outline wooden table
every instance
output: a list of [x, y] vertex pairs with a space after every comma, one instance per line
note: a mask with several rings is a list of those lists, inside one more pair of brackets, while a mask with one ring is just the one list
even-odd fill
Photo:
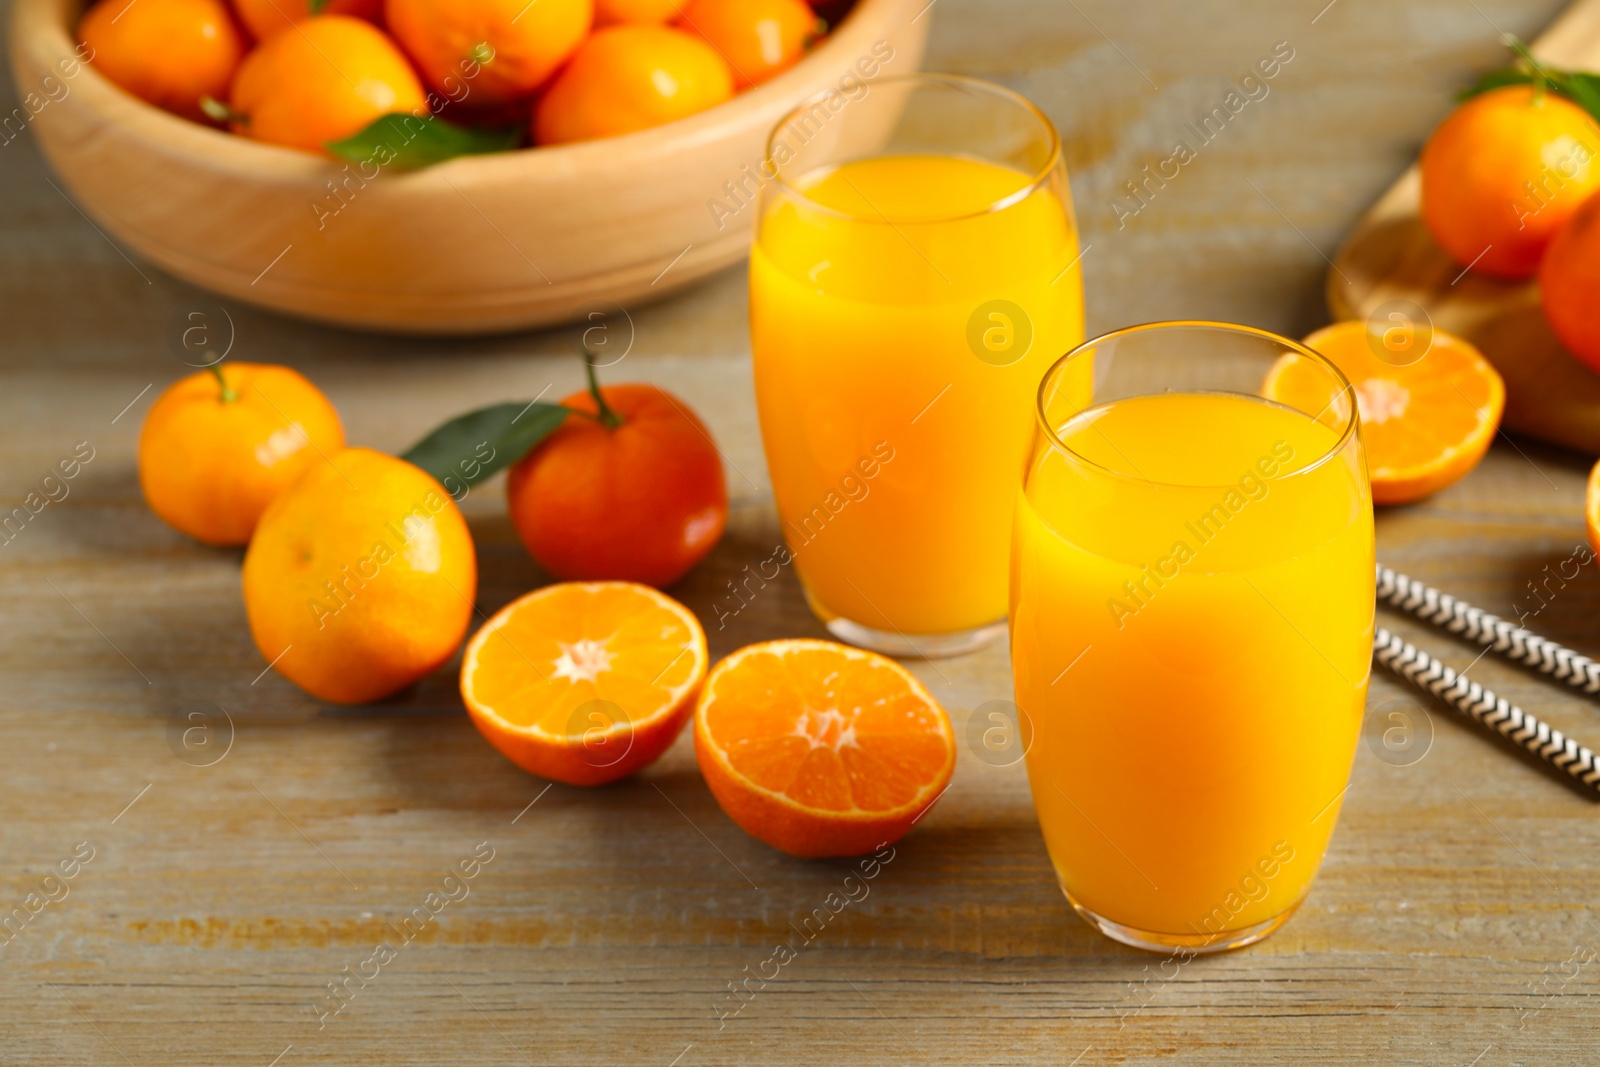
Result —
[[[52, 898], [0, 948], [0, 1064], [310, 1064], [1113, 1063], [1403, 1062], [1496, 1065], [1594, 1062], [1597, 1041], [1596, 806], [1434, 705], [1409, 704], [1434, 735], [1425, 759], [1397, 767], [1364, 744], [1322, 876], [1297, 918], [1259, 947], [1176, 967], [1104, 940], [1073, 916], [1054, 884], [1019, 766], [991, 767], [964, 750], [952, 789], [870, 887], [734, 1016], [728, 992], [842, 882], [845, 864], [792, 861], [747, 837], [721, 815], [697, 773], [687, 738], [638, 779], [595, 791], [543, 785], [497, 756], [468, 724], [448, 670], [381, 708], [324, 709], [264, 668], [245, 631], [236, 552], [203, 549], [163, 526], [141, 503], [133, 459], [137, 428], [154, 392], [183, 372], [164, 339], [175, 321], [210, 299], [121, 254], [55, 189], [27, 134], [0, 149], [0, 498], [8, 511], [81, 441], [94, 451], [64, 500], [50, 504], [4, 545], [0, 700], [0, 914], [37, 892]], [[1533, 36], [1558, 0], [1322, 0], [1168, 3], [942, 0], [935, 9], [931, 65], [1004, 80], [1037, 98], [1069, 134], [1093, 328], [1185, 315], [1230, 318], [1298, 334], [1320, 323], [1324, 257], [1373, 196], [1401, 170], [1468, 75], [1501, 61], [1494, 28]], [[1589, 459], [1506, 438], [1468, 480], [1424, 504], [1379, 515], [1379, 554], [1393, 565], [1507, 616], [1534, 607], [1530, 583], [1549, 583], [1534, 628], [1593, 655], [1600, 576], [1594, 563], [1549, 581], [1583, 539], [1582, 486]], [[617, 375], [663, 383], [703, 413], [726, 452], [735, 509], [726, 541], [676, 592], [709, 623], [714, 656], [757, 638], [820, 633], [788, 577], [717, 631], [712, 620], [726, 583], [779, 538], [755, 423], [738, 271], [668, 304], [632, 310], [636, 343]], [[572, 332], [448, 343], [345, 334], [234, 307], [237, 358], [288, 362], [308, 372], [340, 406], [352, 442], [398, 450], [444, 415], [481, 403], [579, 386]], [[1269, 88], [1133, 215], [1108, 204], [1280, 40], [1295, 51]], [[489, 612], [540, 581], [488, 484], [465, 502], [482, 561], [481, 606]], [[973, 707], [1011, 695], [1004, 648], [914, 667], [963, 727]], [[1597, 708], [1489, 656], [1471, 674], [1564, 730], [1600, 742]], [[494, 852], [460, 898], [379, 968], [365, 961], [482, 841]], [[234, 727], [213, 719], [220, 758], [205, 766], [172, 737], [180, 712], [224, 707]], [[317, 1021], [329, 983], [358, 970], [371, 976], [339, 1015]], [[1397, 628], [1464, 667], [1476, 650], [1400, 621]], [[1371, 707], [1410, 697], [1380, 673]], [[62, 860], [76, 877], [44, 883]]]

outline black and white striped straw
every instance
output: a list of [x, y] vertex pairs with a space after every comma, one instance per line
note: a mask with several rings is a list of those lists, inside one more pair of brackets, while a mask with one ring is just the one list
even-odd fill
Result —
[[[1600, 765], [1591, 750], [1449, 667], [1382, 627], [1376, 629], [1373, 654], [1380, 664], [1564, 772], [1589, 789], [1600, 792]], [[1600, 691], [1600, 664], [1379, 564], [1377, 570], [1377, 598], [1469, 640], [1487, 641], [1490, 648], [1590, 694]]]
[[1377, 599], [1471, 641], [1487, 643], [1490, 650], [1532, 667], [1587, 694], [1600, 693], [1600, 663], [1384, 566], [1377, 565]]

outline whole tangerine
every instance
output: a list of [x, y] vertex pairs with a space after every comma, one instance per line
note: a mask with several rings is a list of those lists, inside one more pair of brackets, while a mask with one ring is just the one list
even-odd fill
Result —
[[1422, 218], [1438, 244], [1458, 263], [1499, 278], [1518, 279], [1533, 275], [1550, 240], [1585, 197], [1600, 187], [1600, 124], [1574, 103], [1531, 85], [1501, 87], [1468, 99], [1436, 128], [1423, 149], [1420, 159]]
[[1545, 316], [1556, 335], [1571, 352], [1592, 369], [1600, 371], [1600, 261], [1600, 195], [1594, 195], [1579, 206], [1551, 243], [1542, 262], [1539, 277], [1542, 304]]
[[78, 26], [79, 41], [92, 50], [92, 64], [111, 81], [142, 100], [196, 121], [208, 121], [201, 104], [203, 97], [223, 98], [246, 51], [246, 42], [224, 0], [101, 0], [84, 15]]
[[[240, 20], [255, 39], [260, 41], [312, 15], [311, 0], [233, 0]], [[374, 23], [382, 23], [383, 0], [328, 0], [317, 9], [316, 14], [335, 14], [361, 18]]]
[[699, 36], [713, 46], [733, 70], [735, 90], [742, 90], [770, 79], [798, 62], [817, 29], [818, 17], [803, 0], [690, 0], [677, 23], [680, 27]]
[[596, 27], [626, 23], [664, 23], [677, 19], [688, 0], [594, 0], [594, 20]]
[[432, 476], [403, 460], [364, 448], [348, 448], [328, 455], [268, 506], [245, 555], [242, 582], [249, 627], [258, 650], [278, 672], [312, 695], [337, 704], [365, 703], [395, 694], [446, 663], [461, 645], [473, 612], [477, 575], [474, 546], [465, 520], [445, 489]]
[[247, 543], [268, 505], [311, 466], [344, 446], [344, 433], [337, 413], [325, 396], [306, 378], [286, 366], [230, 362], [186, 377], [161, 392], [145, 418], [138, 444], [139, 481], [148, 505], [167, 524], [204, 542], [223, 546]]
[[591, 0], [385, 0], [385, 17], [389, 28], [435, 90], [449, 95], [466, 84], [469, 99], [476, 105], [500, 104], [530, 95], [542, 86], [588, 35], [594, 17]]
[[661, 25], [630, 24], [606, 27], [591, 34], [542, 96], [534, 112], [534, 135], [538, 144], [557, 144], [614, 136], [652, 127], [700, 112], [733, 96], [733, 77], [726, 61], [703, 39], [678, 29]]
[[599, 404], [593, 391], [576, 393], [561, 402], [575, 412], [553, 434], [511, 468], [507, 482], [510, 517], [529, 552], [550, 573], [563, 580], [620, 580], [665, 588], [678, 580], [716, 544], [727, 523], [727, 494], [720, 456], [704, 425], [679, 399], [651, 385], [625, 384], [599, 389]]
[[257, 140], [324, 154], [329, 143], [355, 134], [384, 114], [425, 112], [425, 92], [406, 58], [383, 32], [365, 20], [342, 15], [317, 15], [297, 24], [297, 32], [273, 35], [247, 55], [232, 85], [233, 131]]

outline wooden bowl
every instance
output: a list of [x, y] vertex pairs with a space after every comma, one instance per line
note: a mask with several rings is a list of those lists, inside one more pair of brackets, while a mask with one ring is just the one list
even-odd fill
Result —
[[84, 211], [116, 238], [174, 275], [219, 294], [321, 322], [410, 333], [478, 334], [560, 323], [601, 305], [630, 306], [658, 298], [738, 261], [747, 251], [767, 134], [788, 110], [810, 95], [842, 86], [859, 97], [859, 83], [917, 69], [928, 26], [924, 0], [863, 0], [820, 47], [790, 71], [707, 112], [665, 126], [606, 140], [457, 159], [421, 170], [363, 178], [359, 168], [231, 135], [172, 116], [118, 89], [88, 64], [72, 64], [80, 0], [15, 0], [10, 37], [17, 91], [47, 158]]

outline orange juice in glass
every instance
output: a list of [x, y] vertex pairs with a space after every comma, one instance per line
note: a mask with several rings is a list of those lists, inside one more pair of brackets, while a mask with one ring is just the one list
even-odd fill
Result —
[[[1336, 821], [1359, 735], [1370, 668], [1374, 613], [1374, 518], [1352, 391], [1338, 370], [1307, 348], [1264, 331], [1211, 323], [1166, 323], [1129, 329], [1091, 341], [1053, 366], [1040, 388], [1035, 442], [1016, 504], [1011, 580], [1011, 648], [1017, 703], [1032, 733], [1026, 761], [1040, 825], [1061, 886], [1078, 912], [1112, 938], [1144, 948], [1214, 951], [1257, 941], [1285, 921], [1309, 890]], [[1093, 393], [1085, 397], [1081, 369], [1093, 363]], [[1294, 390], [1273, 388], [1291, 377]]]
[[807, 597], [820, 618], [839, 638], [895, 655], [942, 655], [973, 648], [1003, 633], [1012, 499], [1031, 441], [1031, 407], [1039, 380], [1053, 360], [1082, 340], [1083, 320], [1077, 237], [1056, 131], [1038, 109], [1008, 90], [964, 77], [918, 75], [880, 80], [836, 110], [812, 100], [778, 125], [767, 146], [777, 177], [764, 189], [750, 268], [750, 320], [757, 398], [765, 450], [780, 519]]

